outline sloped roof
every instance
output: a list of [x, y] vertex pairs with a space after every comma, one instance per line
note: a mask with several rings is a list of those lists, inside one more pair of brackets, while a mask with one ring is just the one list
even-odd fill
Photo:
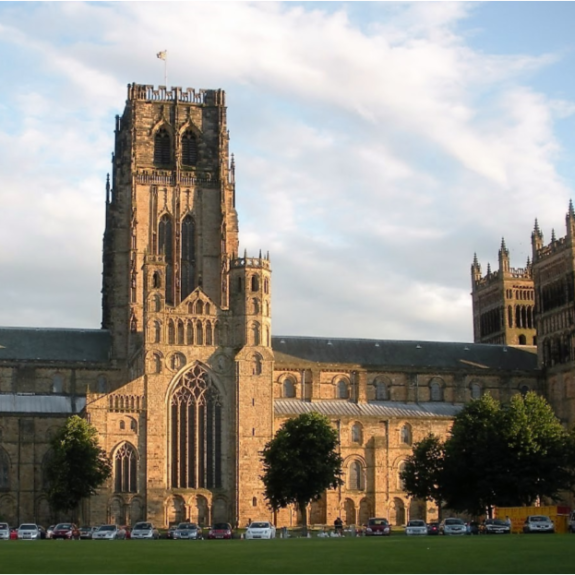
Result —
[[67, 329], [0, 327], [0, 360], [56, 361], [100, 363], [108, 361], [111, 344], [110, 331], [101, 330]]
[[0, 394], [0, 413], [31, 413], [54, 414], [73, 414], [80, 413], [86, 404], [86, 398], [82, 396], [75, 397], [54, 395], [12, 394]]
[[274, 399], [274, 411], [276, 416], [292, 416], [304, 413], [316, 412], [329, 417], [362, 417], [385, 418], [453, 418], [464, 406], [440, 402], [410, 403], [387, 401], [375, 401], [367, 403], [355, 403], [344, 400], [321, 400], [310, 402], [297, 399], [285, 399]]
[[276, 363], [301, 363], [306, 362], [322, 364], [351, 364], [374, 368], [402, 368], [463, 370], [478, 372], [486, 370], [529, 371], [538, 371], [536, 348], [481, 344], [448, 342], [409, 341], [280, 336], [272, 337], [272, 347], [274, 351]]

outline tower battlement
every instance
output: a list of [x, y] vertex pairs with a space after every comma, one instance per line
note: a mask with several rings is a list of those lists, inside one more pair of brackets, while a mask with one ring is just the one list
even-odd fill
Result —
[[230, 269], [253, 268], [259, 268], [267, 270], [270, 270], [271, 266], [270, 265], [269, 254], [267, 254], [265, 258], [262, 258], [260, 253], [260, 257], [249, 257], [245, 256], [241, 258], [235, 258], [230, 261]]
[[225, 106], [225, 91], [220, 89], [215, 90], [211, 89], [202, 89], [174, 87], [157, 86], [132, 83], [127, 85], [128, 95], [128, 100], [142, 100], [154, 102], [173, 102], [219, 106]]

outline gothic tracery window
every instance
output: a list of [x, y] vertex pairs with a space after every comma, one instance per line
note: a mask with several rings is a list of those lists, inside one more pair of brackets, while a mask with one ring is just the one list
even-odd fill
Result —
[[197, 164], [198, 156], [198, 144], [197, 139], [195, 135], [191, 130], [187, 130], [182, 137], [182, 164], [185, 166], [193, 166]]
[[361, 463], [358, 461], [352, 461], [349, 466], [348, 471], [348, 490], [363, 490], [363, 475]]
[[137, 492], [137, 459], [135, 450], [129, 443], [124, 443], [116, 452], [114, 456], [114, 483], [116, 492]]
[[169, 132], [164, 128], [160, 128], [156, 133], [154, 139], [154, 164], [161, 165], [166, 165], [170, 163], [170, 147], [171, 149]]
[[220, 395], [209, 374], [197, 363], [193, 368], [181, 376], [172, 396], [170, 409], [171, 453], [171, 487], [214, 488], [222, 487], [222, 407]]

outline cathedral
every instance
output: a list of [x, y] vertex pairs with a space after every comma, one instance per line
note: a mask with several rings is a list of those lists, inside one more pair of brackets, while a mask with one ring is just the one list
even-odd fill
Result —
[[456, 414], [465, 403], [487, 392], [503, 401], [531, 389], [548, 397], [565, 423], [572, 424], [575, 411], [573, 313], [575, 215], [571, 206], [567, 218], [567, 236], [546, 246], [537, 224], [533, 236], [533, 259], [522, 269], [511, 268], [504, 241], [499, 252], [499, 269], [483, 275], [476, 257], [471, 268], [475, 343], [272, 336], [272, 263], [269, 254], [249, 255], [239, 249], [234, 160], [230, 155], [224, 91], [129, 85], [124, 113], [116, 118], [111, 176], [106, 183], [106, 218], [103, 247], [102, 329], [0, 328], [0, 519], [14, 525], [28, 520], [47, 525], [53, 517], [45, 496], [45, 470], [51, 436], [72, 413], [84, 416], [98, 429], [100, 444], [113, 464], [113, 476], [80, 508], [83, 523], [131, 524], [144, 518], [160, 526], [187, 519], [206, 525], [219, 520], [244, 525], [251, 519], [274, 519], [280, 527], [298, 525], [297, 509], [281, 509], [274, 518], [264, 499], [260, 453], [285, 419], [314, 410], [327, 416], [339, 434], [345, 485], [329, 491], [307, 511], [312, 524], [331, 524], [338, 515], [348, 524], [364, 524], [370, 516], [387, 516], [393, 524], [402, 524], [411, 517], [434, 520], [439, 513], [432, 503], [407, 498], [399, 475], [414, 443], [431, 433], [445, 437]]

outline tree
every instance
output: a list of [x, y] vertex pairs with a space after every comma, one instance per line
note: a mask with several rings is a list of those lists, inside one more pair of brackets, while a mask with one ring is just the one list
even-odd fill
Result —
[[436, 438], [430, 436], [414, 446], [413, 455], [408, 459], [403, 477], [408, 494], [418, 497], [443, 501], [448, 508], [477, 515], [484, 513], [486, 508], [490, 514], [493, 506], [518, 506], [531, 504], [538, 498], [557, 499], [561, 491], [572, 489], [575, 479], [575, 436], [567, 433], [544, 398], [531, 392], [523, 397], [517, 393], [508, 404], [503, 406], [489, 395], [471, 402], [456, 416], [449, 436], [443, 444]]
[[50, 441], [51, 449], [51, 455], [46, 467], [48, 501], [53, 510], [67, 512], [77, 508], [81, 500], [96, 493], [97, 488], [101, 486], [111, 475], [111, 464], [105, 453], [100, 447], [97, 440], [97, 430], [84, 419], [78, 416], [71, 416]]
[[327, 418], [317, 413], [313, 412], [287, 420], [277, 432], [272, 440], [266, 444], [262, 454], [264, 473], [261, 478], [265, 487], [265, 497], [274, 511], [295, 503], [300, 511], [304, 526], [307, 527], [307, 505], [311, 502], [319, 499], [327, 489], [334, 489], [343, 484], [342, 477], [342, 458], [336, 450], [338, 445], [338, 434]]
[[411, 497], [435, 502], [440, 509], [442, 500], [441, 489], [444, 460], [444, 446], [440, 439], [431, 433], [425, 438], [414, 445], [412, 455], [407, 458], [404, 469], [401, 473], [401, 477], [406, 493]]

